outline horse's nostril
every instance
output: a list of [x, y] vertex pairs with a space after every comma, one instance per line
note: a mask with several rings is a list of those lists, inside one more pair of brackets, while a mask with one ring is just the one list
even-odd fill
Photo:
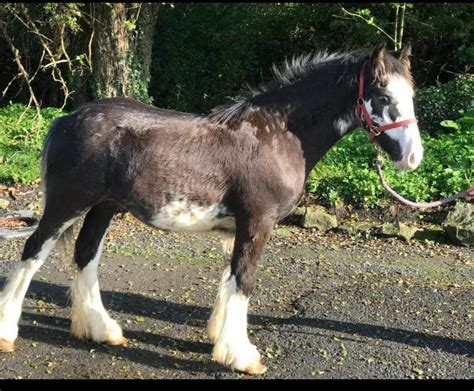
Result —
[[415, 153], [411, 153], [409, 156], [409, 164], [411, 167], [415, 165], [416, 163], [416, 158]]

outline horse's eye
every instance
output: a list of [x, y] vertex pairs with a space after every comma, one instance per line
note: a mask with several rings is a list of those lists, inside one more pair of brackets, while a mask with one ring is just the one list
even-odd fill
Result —
[[390, 101], [388, 97], [384, 95], [383, 95], [379, 97], [379, 100], [382, 105], [386, 105], [390, 103], [388, 102]]

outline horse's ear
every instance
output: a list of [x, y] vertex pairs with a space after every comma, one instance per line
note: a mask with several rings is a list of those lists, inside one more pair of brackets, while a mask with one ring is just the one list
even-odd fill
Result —
[[411, 63], [410, 61], [410, 57], [412, 53], [412, 46], [411, 42], [408, 42], [402, 49], [399, 56], [399, 60], [408, 68], [406, 69], [410, 69]]
[[385, 64], [384, 59], [386, 50], [385, 45], [385, 43], [382, 44], [377, 46], [374, 50], [371, 57], [371, 61], [373, 73], [375, 79], [382, 80], [384, 79], [385, 71]]

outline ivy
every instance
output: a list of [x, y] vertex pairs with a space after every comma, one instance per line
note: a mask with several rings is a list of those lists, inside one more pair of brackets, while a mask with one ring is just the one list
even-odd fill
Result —
[[137, 61], [136, 57], [129, 53], [128, 59], [129, 75], [129, 84], [128, 88], [131, 96], [147, 104], [153, 104], [153, 97], [150, 96], [148, 92], [148, 86], [149, 80], [144, 80], [142, 70], [141, 64]]

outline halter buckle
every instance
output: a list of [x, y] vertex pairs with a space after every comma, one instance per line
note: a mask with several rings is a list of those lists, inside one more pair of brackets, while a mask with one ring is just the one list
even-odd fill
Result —
[[381, 135], [382, 133], [377, 126], [372, 126], [370, 129], [370, 133], [375, 137]]

